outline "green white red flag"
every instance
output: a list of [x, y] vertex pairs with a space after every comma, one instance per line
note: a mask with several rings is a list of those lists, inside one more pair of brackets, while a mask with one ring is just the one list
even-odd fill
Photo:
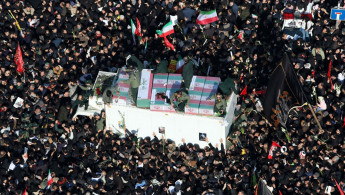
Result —
[[183, 67], [185, 63], [184, 62], [181, 55], [179, 55], [178, 60], [176, 66], [176, 72], [178, 73], [182, 73]]
[[49, 187], [53, 182], [53, 179], [50, 172], [50, 168], [49, 171], [47, 182], [47, 186]]
[[174, 29], [173, 24], [171, 21], [169, 22], [164, 26], [163, 26], [162, 30], [156, 30], [156, 32], [159, 36], [160, 37], [165, 37], [169, 35], [174, 33]]
[[136, 45], [135, 35], [136, 33], [136, 28], [132, 19], [131, 20], [131, 25], [132, 33], [133, 41], [133, 45]]
[[212, 10], [210, 11], [200, 11], [200, 13], [197, 18], [196, 23], [200, 25], [204, 25], [212, 23], [218, 20], [218, 18], [216, 10]]

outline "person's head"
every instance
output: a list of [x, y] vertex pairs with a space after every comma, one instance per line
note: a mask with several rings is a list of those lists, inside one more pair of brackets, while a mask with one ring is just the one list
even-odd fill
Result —
[[92, 82], [91, 80], [88, 80], [85, 82], [86, 86], [90, 86]]
[[217, 100], [220, 100], [222, 98], [222, 94], [221, 93], [217, 93], [216, 98], [217, 96]]
[[229, 1], [229, 6], [233, 7], [232, 6], [234, 5], [234, 1], [232, 0]]
[[188, 57], [187, 56], [183, 58], [184, 63], [188, 63]]
[[182, 91], [176, 91], [175, 94], [177, 98], [181, 97], [182, 93]]
[[107, 97], [111, 97], [112, 93], [110, 90], [107, 90], [106, 95]]
[[155, 61], [157, 64], [161, 62], [161, 59], [158, 55], [155, 59]]

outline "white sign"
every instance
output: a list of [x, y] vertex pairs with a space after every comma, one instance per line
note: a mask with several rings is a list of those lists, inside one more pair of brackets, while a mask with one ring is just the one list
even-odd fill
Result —
[[24, 100], [22, 98], [18, 97], [15, 102], [13, 106], [13, 107], [18, 108], [22, 107], [24, 102]]
[[140, 100], [144, 100], [149, 99], [151, 91], [152, 83], [152, 75], [151, 70], [147, 69], [143, 69], [141, 73], [141, 78], [140, 85], [138, 91], [138, 95], [137, 99]]

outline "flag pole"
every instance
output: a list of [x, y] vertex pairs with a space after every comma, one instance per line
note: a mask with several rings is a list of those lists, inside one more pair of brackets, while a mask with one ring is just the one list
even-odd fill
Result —
[[183, 36], [185, 41], [187, 40], [185, 35], [182, 29], [179, 25], [178, 22], [176, 24], [181, 32]]
[[320, 130], [322, 130], [322, 128], [316, 116], [314, 111], [309, 102], [307, 102], [309, 108], [312, 113], [313, 116]]
[[203, 44], [204, 46], [206, 44], [207, 40], [206, 36], [205, 36], [203, 27], [199, 24], [200, 27], [203, 35], [203, 37], [205, 40]]

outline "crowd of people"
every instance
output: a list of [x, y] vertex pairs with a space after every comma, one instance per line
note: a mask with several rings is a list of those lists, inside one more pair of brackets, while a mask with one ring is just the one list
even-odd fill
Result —
[[[330, 19], [331, 8], [339, 3], [335, 0], [214, 0], [192, 1], [184, 0], [9, 0], [0, 2], [0, 130], [0, 194], [21, 194], [25, 191], [29, 194], [253, 194], [259, 177], [273, 194], [336, 194], [345, 189], [345, 143], [343, 129], [345, 93], [344, 76], [345, 52], [344, 47], [345, 29], [341, 22], [336, 29], [336, 22]], [[197, 144], [185, 143], [177, 146], [172, 140], [166, 140], [154, 134], [152, 138], [139, 138], [129, 133], [120, 137], [105, 128], [105, 113], [93, 116], [72, 117], [79, 106], [87, 106], [87, 98], [91, 95], [90, 89], [99, 71], [115, 72], [124, 66], [128, 55], [134, 55], [148, 67], [155, 69], [159, 61], [177, 59], [179, 55], [188, 57], [186, 61], [197, 61], [192, 68], [195, 75], [220, 77], [223, 83], [217, 96], [227, 98], [232, 92], [239, 94], [238, 107], [230, 135], [218, 145], [210, 145], [201, 149]], [[292, 62], [307, 97], [314, 108], [322, 129], [320, 129], [307, 106], [292, 111], [285, 131], [272, 125], [269, 120], [263, 116], [261, 103], [265, 96], [264, 92], [270, 74], [279, 62], [284, 52], [288, 52], [292, 57]], [[285, 9], [305, 11], [309, 3], [313, 3], [311, 20], [305, 18], [303, 28], [304, 36], [293, 36], [283, 29], [283, 13]], [[177, 16], [178, 23], [175, 27], [175, 33], [168, 37], [175, 49], [166, 48], [163, 39], [156, 34], [170, 19], [170, 15]], [[195, 23], [200, 10], [207, 11], [217, 9], [218, 21], [201, 27]], [[133, 42], [131, 24], [137, 17], [141, 22], [143, 42]], [[14, 57], [18, 44], [22, 49], [25, 73], [17, 72]], [[277, 150], [272, 159], [267, 158], [273, 140], [285, 149]], [[24, 99], [23, 105], [15, 106], [17, 98]], [[239, 96], [247, 85], [248, 95]]]

